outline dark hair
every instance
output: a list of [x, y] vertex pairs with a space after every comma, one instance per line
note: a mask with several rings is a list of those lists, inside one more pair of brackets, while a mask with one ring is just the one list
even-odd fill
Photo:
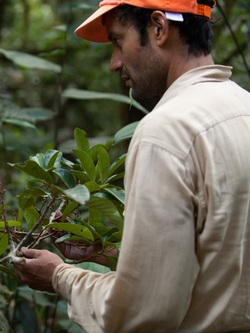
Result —
[[[170, 24], [178, 28], [182, 39], [189, 47], [189, 53], [195, 56], [206, 55], [210, 54], [213, 35], [211, 26], [211, 22], [206, 18], [202, 16], [191, 14], [183, 13], [184, 22], [180, 22], [170, 21]], [[136, 28], [140, 35], [141, 39], [141, 45], [145, 45], [148, 39], [147, 28], [150, 22], [151, 15], [154, 10], [152, 9], [147, 9], [136, 7], [129, 5], [123, 5], [117, 7], [114, 11], [115, 15], [119, 17], [120, 21], [125, 23], [130, 22]], [[197, 3], [207, 5], [211, 7], [215, 4], [215, 0], [197, 0]]]

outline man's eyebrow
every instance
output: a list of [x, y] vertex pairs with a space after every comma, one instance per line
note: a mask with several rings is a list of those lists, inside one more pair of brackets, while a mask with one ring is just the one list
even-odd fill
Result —
[[108, 35], [108, 39], [111, 41], [115, 41], [113, 40], [117, 39], [118, 36], [121, 36], [113, 32], [110, 32]]

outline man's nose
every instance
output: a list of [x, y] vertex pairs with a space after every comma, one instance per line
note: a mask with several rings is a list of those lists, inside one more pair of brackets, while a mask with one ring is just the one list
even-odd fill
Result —
[[121, 70], [123, 66], [123, 65], [119, 50], [115, 49], [114, 49], [111, 57], [110, 64], [110, 71], [112, 72], [116, 72]]

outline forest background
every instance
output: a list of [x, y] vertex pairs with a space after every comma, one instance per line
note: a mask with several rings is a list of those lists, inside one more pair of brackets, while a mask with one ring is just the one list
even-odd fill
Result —
[[[0, 178], [0, 182], [5, 191], [5, 204], [11, 215], [18, 207], [16, 196], [23, 190], [27, 181], [27, 176], [14, 168], [10, 168], [10, 164], [23, 162], [31, 156], [45, 152], [49, 149], [57, 149], [70, 156], [74, 141], [74, 130], [78, 127], [85, 131], [91, 144], [102, 143], [111, 138], [124, 126], [142, 118], [145, 113], [129, 104], [129, 92], [120, 79], [119, 75], [109, 74], [109, 61], [113, 47], [108, 44], [97, 44], [79, 39], [74, 34], [75, 28], [99, 5], [97, 0], [49, 0], [0, 0]], [[84, 332], [67, 318], [67, 304], [57, 296], [33, 291], [5, 273], [0, 271], [0, 332], [42, 332], [68, 332], [73, 333]], [[213, 20], [218, 20], [214, 25], [213, 57], [216, 63], [234, 66], [232, 79], [250, 92], [250, 2], [243, 0], [218, 0], [216, 8], [213, 13]], [[110, 155], [114, 158], [126, 152], [129, 140], [115, 145]], [[107, 269], [97, 265], [85, 263], [82, 267], [105, 273]], [[157, 101], [153, 100], [142, 106], [150, 110]]]

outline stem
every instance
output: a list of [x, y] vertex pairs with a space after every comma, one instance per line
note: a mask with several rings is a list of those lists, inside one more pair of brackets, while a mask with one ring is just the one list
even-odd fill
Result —
[[38, 227], [42, 222], [46, 214], [54, 203], [56, 199], [56, 197], [54, 196], [49, 204], [48, 204], [46, 208], [40, 216], [39, 218], [33, 227], [29, 231], [18, 245], [16, 248], [16, 252], [21, 249], [21, 248], [25, 243], [27, 240], [33, 233]]
[[[25, 236], [27, 233], [27, 231], [19, 231], [15, 230], [13, 233], [14, 235], [21, 236]], [[3, 230], [0, 230], [0, 235], [2, 233], [3, 234], [7, 233]], [[38, 233], [36, 234], [32, 233], [34, 234], [32, 235], [37, 237], [39, 234]], [[14, 238], [13, 235], [12, 238]]]
[[[32, 248], [37, 247], [40, 242], [41, 241], [46, 238], [50, 237], [51, 234], [54, 234], [52, 233], [48, 233], [47, 228], [46, 230], [46, 226], [45, 228], [43, 228], [37, 238], [27, 247]], [[62, 209], [65, 204], [66, 200], [62, 199], [62, 201], [60, 205], [57, 210], [51, 213], [49, 221], [49, 224], [53, 222], [57, 217], [61, 217], [62, 213], [61, 212]]]
[[52, 237], [50, 236], [54, 234], [52, 233], [48, 233], [46, 229], [44, 227], [39, 234], [38, 234], [36, 239], [26, 247], [30, 248], [34, 248], [38, 246], [40, 242], [47, 238]]
[[232, 38], [241, 57], [244, 65], [248, 74], [248, 75], [250, 79], [250, 69], [246, 60], [245, 56], [241, 47], [233, 30], [231, 26], [223, 9], [217, 1], [217, 4], [216, 4], [223, 17], [228, 28], [231, 34]]
[[15, 245], [12, 237], [11, 230], [8, 223], [7, 218], [6, 206], [5, 202], [4, 197], [6, 191], [2, 188], [2, 184], [0, 182], [0, 193], [2, 206], [3, 216], [4, 223], [8, 238], [9, 243], [12, 251], [15, 249]]

